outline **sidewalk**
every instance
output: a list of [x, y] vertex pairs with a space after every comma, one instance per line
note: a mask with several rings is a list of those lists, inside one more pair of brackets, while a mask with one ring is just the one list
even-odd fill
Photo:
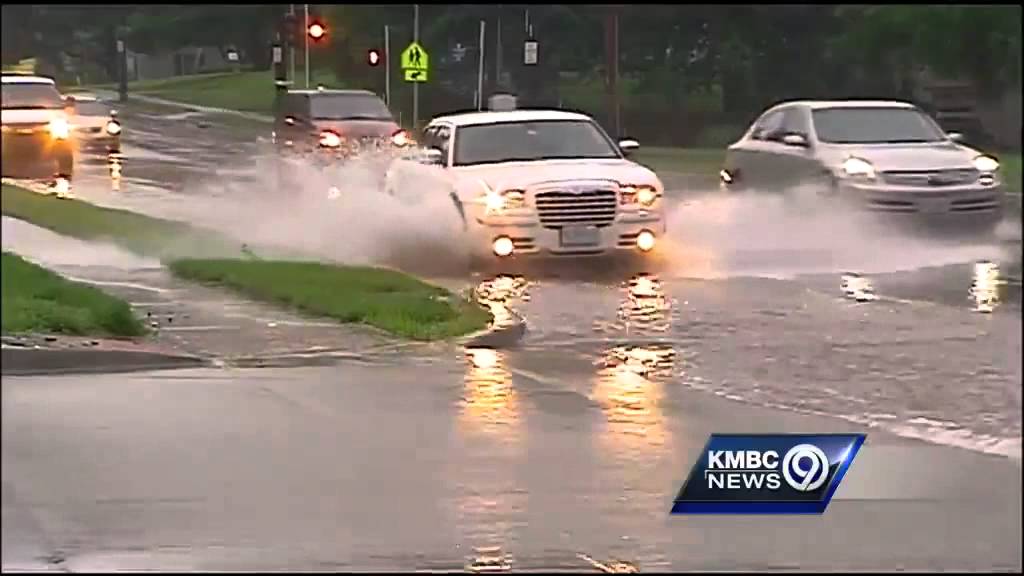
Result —
[[[170, 107], [175, 107], [203, 113], [214, 114], [225, 114], [260, 122], [273, 123], [273, 117], [269, 115], [221, 108], [203, 106], [176, 101], [135, 93], [129, 93], [129, 103], [133, 100], [145, 103]], [[117, 98], [117, 93], [109, 91], [97, 91], [98, 95], [102, 94], [106, 98]]]

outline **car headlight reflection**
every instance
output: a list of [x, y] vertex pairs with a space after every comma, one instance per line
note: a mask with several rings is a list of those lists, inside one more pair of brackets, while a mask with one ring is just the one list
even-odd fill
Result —
[[990, 156], [982, 155], [974, 158], [973, 163], [974, 167], [980, 172], [985, 173], [994, 173], [999, 169], [1000, 165], [998, 161]]
[[620, 185], [620, 201], [622, 205], [634, 205], [638, 204], [645, 207], [650, 207], [655, 203], [659, 195], [656, 189], [652, 186], [640, 185]]
[[70, 128], [68, 122], [62, 118], [55, 118], [50, 121], [48, 128], [50, 133], [53, 138], [60, 140], [69, 138]]
[[319, 144], [324, 147], [336, 148], [341, 146], [342, 141], [340, 135], [334, 132], [329, 131], [325, 131], [320, 134]]
[[121, 127], [120, 123], [114, 120], [111, 120], [107, 122], [105, 129], [107, 133], [111, 135], [118, 135], [121, 131]]
[[873, 179], [877, 176], [874, 166], [869, 162], [863, 159], [854, 157], [850, 157], [845, 160], [842, 165], [843, 174], [849, 177], [858, 178]]
[[415, 143], [409, 134], [409, 133], [403, 130], [401, 130], [392, 135], [391, 140], [392, 144], [398, 147], [403, 147], [408, 146]]

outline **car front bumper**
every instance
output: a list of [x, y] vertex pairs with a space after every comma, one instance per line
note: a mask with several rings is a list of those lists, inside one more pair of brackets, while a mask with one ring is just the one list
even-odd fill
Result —
[[[579, 244], [564, 244], [562, 229], [542, 226], [534, 215], [496, 218], [474, 218], [470, 230], [473, 239], [474, 251], [479, 257], [500, 258], [493, 250], [494, 243], [498, 238], [507, 237], [514, 243], [512, 257], [572, 257], [605, 256], [617, 254], [633, 254], [644, 255], [657, 253], [666, 231], [665, 218], [659, 214], [619, 214], [611, 224], [596, 228], [595, 242]], [[645, 252], [638, 248], [637, 238], [644, 231], [650, 232], [655, 238], [654, 249]]]
[[851, 200], [869, 212], [888, 215], [912, 217], [919, 219], [954, 222], [965, 221], [998, 221], [1002, 219], [1005, 206], [1005, 195], [1001, 184], [986, 186], [975, 184], [956, 186], [930, 187], [912, 187], [870, 183], [841, 182], [839, 188], [841, 197]]
[[74, 159], [73, 144], [67, 140], [56, 140], [43, 132], [29, 135], [14, 135], [4, 134], [2, 144], [2, 171], [4, 176], [27, 178], [48, 178], [58, 174], [70, 175], [73, 169]]

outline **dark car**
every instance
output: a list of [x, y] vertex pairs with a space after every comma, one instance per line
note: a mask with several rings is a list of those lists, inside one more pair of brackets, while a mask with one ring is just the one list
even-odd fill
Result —
[[375, 93], [363, 90], [338, 90], [319, 89], [315, 90], [291, 90], [283, 95], [276, 111], [273, 137], [279, 150], [302, 154], [316, 154], [318, 158], [343, 158], [368, 149], [382, 150], [404, 147], [412, 143], [409, 135], [399, 127], [387, 106]]
[[70, 179], [74, 166], [74, 151], [71, 110], [73, 105], [61, 95], [52, 79], [47, 77], [3, 74], [2, 79], [2, 172], [5, 177], [40, 179], [57, 178]]

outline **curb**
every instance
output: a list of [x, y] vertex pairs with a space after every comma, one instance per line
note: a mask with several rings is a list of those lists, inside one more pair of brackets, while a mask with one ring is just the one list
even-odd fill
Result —
[[126, 350], [37, 349], [29, 348], [3, 347], [0, 356], [0, 364], [4, 376], [52, 375], [63, 374], [114, 373], [182, 368], [191, 368], [207, 366], [209, 362], [196, 356], [174, 355], [154, 352]]
[[203, 113], [232, 115], [250, 120], [268, 123], [273, 123], [273, 117], [262, 114], [229, 109], [210, 107], [192, 104], [176, 101], [135, 93], [129, 93], [129, 104], [133, 98], [140, 102], [184, 109]]
[[456, 340], [457, 344], [464, 347], [502, 349], [516, 347], [525, 335], [526, 329], [525, 319], [517, 313], [511, 313], [513, 319], [510, 324], [499, 326], [492, 326]]

